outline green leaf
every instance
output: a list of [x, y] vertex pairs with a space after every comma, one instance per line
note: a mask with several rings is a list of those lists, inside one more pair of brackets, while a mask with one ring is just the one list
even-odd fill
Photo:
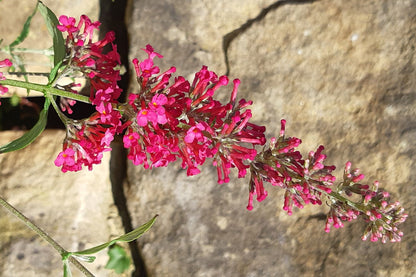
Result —
[[116, 244], [109, 248], [108, 252], [109, 260], [105, 267], [105, 268], [110, 269], [112, 269], [118, 274], [124, 273], [129, 267], [131, 263], [131, 261], [125, 250], [120, 246]]
[[63, 275], [65, 277], [72, 277], [72, 275], [69, 265], [68, 260], [65, 260], [63, 263], [63, 272], [64, 270]]
[[81, 255], [77, 255], [79, 254], [75, 255], [73, 255], [77, 257], [77, 259], [85, 262], [91, 263], [95, 261], [96, 257], [95, 256]]
[[62, 65], [62, 61], [59, 62], [59, 63], [55, 65], [53, 69], [51, 71], [48, 78], [48, 85], [51, 85], [55, 80], [58, 72]]
[[19, 150], [25, 147], [34, 141], [42, 132], [45, 128], [46, 127], [48, 110], [50, 103], [49, 99], [45, 98], [44, 108], [40, 113], [38, 122], [35, 125], [32, 129], [19, 138], [7, 144], [0, 147], [0, 154], [17, 150]]
[[55, 14], [46, 6], [40, 1], [38, 1], [38, 9], [39, 11], [42, 15], [44, 19], [49, 32], [52, 37], [53, 41], [54, 57], [54, 66], [55, 66], [65, 58], [65, 43], [62, 34], [56, 27], [59, 23], [59, 22]]
[[151, 220], [134, 230], [126, 234], [119, 237], [108, 242], [88, 249], [76, 252], [71, 252], [71, 254], [76, 256], [83, 255], [90, 255], [98, 252], [118, 242], [130, 242], [138, 238], [151, 228], [154, 223], [156, 219], [157, 215], [151, 219]]
[[153, 219], [136, 229], [126, 234], [125, 234], [114, 240], [116, 242], [130, 242], [138, 238], [144, 234], [145, 232], [149, 230], [156, 220], [157, 214]]
[[31, 21], [37, 10], [37, 5], [38, 5], [37, 3], [32, 13], [27, 19], [20, 34], [16, 39], [16, 40], [12, 42], [9, 46], [11, 48], [19, 44], [24, 41], [24, 40], [27, 36], [28, 35], [31, 22]]

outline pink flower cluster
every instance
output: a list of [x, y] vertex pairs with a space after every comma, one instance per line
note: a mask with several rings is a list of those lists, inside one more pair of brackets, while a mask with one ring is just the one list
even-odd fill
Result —
[[283, 209], [290, 215], [294, 207], [303, 208], [304, 204], [322, 204], [321, 197], [322, 193], [328, 194], [332, 192], [330, 187], [336, 179], [331, 173], [336, 167], [322, 165], [327, 156], [321, 153], [325, 147], [319, 146], [316, 152], [310, 152], [308, 159], [303, 160], [301, 153], [295, 150], [301, 143], [300, 139], [293, 137], [284, 137], [286, 120], [281, 120], [281, 130], [279, 138], [272, 138], [270, 142], [270, 146], [258, 155], [250, 167], [251, 174], [249, 198], [249, 203], [246, 209], [253, 210], [253, 196], [257, 194], [257, 201], [261, 202], [266, 198], [267, 192], [264, 188], [263, 182], [268, 182], [274, 186], [278, 186], [286, 190]]
[[245, 177], [250, 161], [254, 160], [257, 153], [253, 146], [265, 144], [264, 134], [265, 128], [249, 122], [252, 112], [246, 108], [253, 102], [244, 100], [235, 102], [239, 80], [233, 80], [234, 86], [229, 103], [223, 104], [213, 98], [214, 94], [219, 88], [228, 84], [228, 79], [225, 75], [219, 77], [204, 66], [196, 73], [192, 84], [182, 77], [177, 77], [170, 85], [171, 74], [175, 72], [175, 67], [171, 68], [165, 72], [161, 73], [159, 67], [155, 66], [153, 61], [155, 57], [163, 58], [148, 44], [145, 51], [149, 57], [140, 62], [136, 59], [133, 60], [140, 88], [138, 93], [130, 94], [126, 114], [132, 115], [127, 120], [128, 127], [124, 136], [124, 146], [129, 150], [128, 157], [135, 165], [142, 164], [147, 168], [166, 166], [177, 159], [182, 159], [182, 167], [187, 169], [187, 175], [194, 175], [200, 172], [198, 166], [202, 165], [207, 158], [212, 158], [218, 173], [218, 183], [229, 182], [230, 168], [237, 167], [239, 177]]
[[[76, 171], [81, 169], [83, 165], [91, 169], [92, 165], [100, 162], [103, 152], [109, 150], [109, 144], [115, 134], [125, 130], [123, 142], [128, 151], [128, 158], [136, 165], [143, 164], [145, 168], [151, 168], [165, 166], [178, 159], [182, 159], [182, 167], [187, 169], [187, 175], [194, 175], [200, 172], [198, 167], [204, 163], [207, 158], [213, 158], [213, 164], [217, 169], [219, 183], [228, 182], [231, 167], [237, 167], [239, 177], [245, 177], [250, 162], [255, 158], [257, 152], [253, 146], [265, 144], [264, 127], [249, 122], [252, 115], [250, 110], [246, 108], [253, 102], [244, 100], [236, 101], [236, 97], [239, 80], [234, 80], [234, 88], [228, 103], [223, 104], [213, 98], [215, 91], [229, 83], [226, 76], [219, 77], [205, 66], [196, 74], [192, 84], [182, 77], [178, 77], [170, 84], [172, 74], [177, 70], [173, 67], [161, 74], [159, 67], [154, 65], [154, 58], [163, 58], [149, 44], [144, 50], [148, 56], [144, 61], [133, 60], [140, 88], [139, 92], [131, 94], [126, 104], [116, 105], [120, 90], [116, 83], [119, 79], [119, 72], [114, 69], [119, 63], [118, 55], [113, 44], [113, 51], [104, 55], [101, 49], [115, 38], [111, 32], [101, 41], [93, 43], [91, 39], [93, 30], [99, 27], [99, 22], [92, 23], [86, 16], [82, 16], [77, 25], [75, 19], [61, 16], [58, 29], [68, 33], [66, 44], [68, 57], [65, 61], [70, 69], [82, 72], [91, 84], [91, 100], [98, 113], [83, 121], [67, 120], [67, 136], [64, 143], [64, 148], [54, 163], [58, 166], [62, 166], [62, 171]], [[121, 123], [122, 113], [124, 125]]]
[[[61, 31], [67, 32], [66, 45], [67, 56], [63, 62], [68, 73], [80, 72], [85, 76], [91, 87], [90, 100], [98, 111], [85, 120], [79, 120], [66, 119], [67, 135], [63, 145], [63, 150], [58, 156], [54, 163], [58, 166], [62, 166], [62, 171], [76, 171], [81, 170], [83, 165], [91, 169], [93, 164], [100, 163], [104, 152], [111, 150], [110, 144], [116, 133], [122, 131], [121, 114], [118, 110], [114, 109], [121, 91], [117, 84], [120, 79], [120, 72], [116, 69], [120, 64], [120, 59], [116, 46], [112, 43], [115, 37], [113, 32], [108, 32], [104, 39], [96, 42], [92, 41], [94, 30], [98, 29], [100, 22], [91, 22], [87, 16], [83, 15], [77, 25], [74, 17], [60, 16], [59, 20], [61, 24], [56, 27]], [[60, 101], [68, 104], [62, 108], [71, 113], [70, 105], [74, 105], [75, 101]], [[104, 54], [104, 47], [111, 44], [113, 50]], [[70, 91], [76, 93], [72, 88], [65, 87]]]
[[389, 193], [380, 189], [377, 181], [371, 186], [360, 183], [364, 179], [364, 175], [359, 173], [359, 169], [351, 170], [351, 163], [347, 162], [345, 166], [343, 182], [338, 185], [337, 192], [344, 194], [350, 198], [354, 195], [358, 195], [360, 199], [357, 203], [350, 200], [339, 199], [333, 198], [331, 204], [326, 223], [325, 231], [328, 232], [332, 224], [335, 228], [343, 228], [343, 221], [351, 221], [361, 216], [369, 223], [361, 239], [365, 240], [370, 237], [370, 241], [376, 241], [380, 239], [384, 243], [389, 240], [392, 242], [400, 241], [403, 233], [396, 227], [407, 219], [408, 215], [404, 213], [404, 209], [399, 202], [390, 203], [390, 197]]
[[139, 86], [138, 91], [129, 95], [127, 103], [121, 104], [116, 101], [121, 92], [117, 85], [120, 73], [115, 68], [120, 62], [115, 47], [107, 54], [103, 54], [103, 47], [113, 42], [114, 36], [111, 32], [103, 40], [93, 43], [91, 39], [93, 30], [98, 28], [99, 22], [93, 23], [84, 15], [76, 26], [75, 19], [61, 16], [59, 30], [68, 32], [66, 67], [82, 72], [91, 84], [91, 101], [98, 111], [88, 118], [80, 121], [67, 119], [67, 134], [62, 151], [55, 161], [56, 165], [62, 167], [62, 171], [78, 171], [84, 166], [90, 168], [100, 162], [104, 152], [110, 150], [110, 144], [115, 134], [124, 132], [123, 143], [128, 152], [128, 158], [136, 165], [142, 165], [146, 168], [164, 167], [177, 160], [181, 161], [182, 168], [187, 170], [187, 175], [200, 174], [200, 166], [210, 159], [217, 172], [218, 184], [229, 182], [231, 169], [236, 168], [241, 179], [250, 172], [248, 210], [252, 210], [254, 198], [261, 203], [268, 196], [265, 183], [285, 189], [283, 209], [290, 215], [295, 207], [302, 208], [307, 204], [320, 205], [325, 201], [330, 207], [325, 228], [328, 233], [332, 224], [336, 228], [343, 227], [343, 222], [363, 217], [370, 223], [362, 239], [399, 241], [402, 235], [396, 226], [406, 220], [407, 216], [398, 202], [390, 203], [388, 193], [378, 189], [378, 183], [371, 187], [359, 183], [365, 177], [356, 170], [351, 172], [351, 164], [347, 162], [343, 182], [334, 188], [335, 177], [331, 174], [336, 167], [324, 165], [326, 157], [323, 153], [324, 147], [320, 146], [305, 159], [296, 149], [302, 141], [298, 138], [285, 136], [285, 120], [281, 120], [281, 130], [278, 138], [272, 138], [268, 146], [259, 151], [254, 147], [266, 144], [265, 127], [250, 122], [252, 115], [249, 106], [253, 103], [244, 99], [237, 101], [237, 93], [240, 81], [235, 78], [230, 98], [225, 104], [214, 98], [215, 92], [229, 83], [227, 76], [218, 76], [204, 65], [191, 82], [182, 77], [172, 77], [175, 66], [163, 72], [154, 63], [155, 58], [163, 58], [148, 44], [144, 50], [148, 55], [143, 61], [133, 60]]
[[[77, 25], [74, 18], [63, 15], [59, 17], [60, 25], [57, 26], [58, 30], [67, 33], [66, 43], [67, 55], [64, 61], [67, 70], [72, 74], [75, 72], [81, 72], [87, 79], [91, 87], [91, 99], [94, 105], [97, 105], [103, 101], [107, 102], [116, 103], [121, 91], [116, 82], [120, 79], [120, 71], [116, 69], [120, 64], [120, 59], [116, 45], [112, 43], [115, 39], [115, 32], [108, 32], [103, 39], [96, 42], [92, 42], [94, 31], [100, 27], [100, 21], [92, 22], [87, 16], [82, 15]], [[111, 51], [104, 53], [104, 46], [111, 45]]]
[[364, 176], [358, 169], [351, 171], [351, 163], [347, 161], [344, 173], [344, 180], [336, 188], [331, 188], [335, 181], [331, 171], [335, 170], [335, 166], [323, 165], [327, 155], [322, 154], [324, 147], [320, 145], [315, 152], [310, 152], [308, 158], [303, 160], [301, 154], [294, 149], [301, 143], [300, 139], [292, 137], [287, 138], [284, 136], [285, 130], [285, 120], [281, 121], [281, 130], [279, 138], [272, 138], [268, 149], [265, 149], [256, 156], [255, 160], [251, 162], [250, 167], [251, 174], [249, 196], [249, 203], [246, 209], [253, 210], [253, 199], [256, 194], [258, 202], [262, 201], [267, 197], [267, 192], [264, 187], [264, 182], [268, 182], [274, 186], [278, 186], [286, 190], [285, 192], [283, 209], [292, 215], [293, 207], [303, 208], [305, 204], [316, 204], [321, 205], [324, 198], [330, 208], [324, 230], [329, 233], [331, 225], [337, 228], [343, 227], [343, 221], [351, 221], [360, 217], [364, 218], [369, 224], [362, 237], [365, 241], [369, 236], [372, 242], [380, 239], [384, 243], [389, 240], [393, 242], [400, 241], [403, 234], [397, 227], [408, 218], [399, 202], [391, 203], [389, 193], [379, 189], [377, 181], [372, 187], [360, 183]]
[[[94, 113], [93, 115], [86, 119], [78, 121], [79, 120], [72, 120], [67, 126], [67, 134], [63, 146], [63, 151], [59, 153], [59, 154], [55, 161], [55, 166], [62, 167], [62, 172], [73, 171], [77, 171], [81, 170], [83, 165], [88, 167], [91, 171], [94, 164], [99, 164], [103, 156], [103, 152], [110, 151], [110, 143], [113, 141], [118, 125], [106, 124], [102, 114], [98, 113]], [[119, 114], [112, 117], [115, 119], [121, 119]]]
[[[6, 67], [10, 67], [12, 66], [12, 62], [8, 59], [5, 59], [0, 61], [0, 68]], [[0, 95], [2, 95], [8, 92], [8, 88], [1, 85], [0, 86]], [[0, 72], [0, 80], [5, 80], [6, 78], [4, 77], [2, 72]], [[1, 106], [1, 101], [0, 104]]]

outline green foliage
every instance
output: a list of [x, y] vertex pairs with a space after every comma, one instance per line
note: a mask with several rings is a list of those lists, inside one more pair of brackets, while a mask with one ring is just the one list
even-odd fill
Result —
[[131, 261], [125, 250], [120, 246], [116, 244], [109, 248], [108, 252], [109, 260], [105, 267], [105, 268], [109, 269], [113, 269], [116, 273], [120, 274], [124, 272], [129, 268]]
[[[49, 84], [51, 84], [55, 79], [65, 57], [65, 43], [61, 32], [56, 27], [59, 23], [57, 18], [53, 12], [40, 1], [39, 0], [31, 15], [27, 19], [21, 32], [17, 38], [8, 47], [14, 62], [22, 72], [26, 72], [23, 63], [18, 56], [11, 51], [13, 47], [21, 43], [27, 37], [32, 19], [36, 12], [39, 11], [44, 19], [49, 32], [53, 39], [54, 61], [54, 67], [49, 76]], [[31, 143], [42, 133], [46, 126], [49, 105], [51, 104], [50, 100], [45, 97], [44, 109], [40, 113], [38, 121], [32, 129], [21, 137], [7, 144], [0, 147], [0, 153], [4, 153], [22, 149]], [[26, 81], [28, 81], [26, 75], [24, 75]], [[16, 99], [11, 99], [15, 101], [16, 103]]]
[[55, 14], [46, 6], [40, 1], [38, 1], [38, 11], [40, 12], [44, 19], [48, 30], [53, 39], [54, 61], [54, 66], [55, 66], [61, 62], [65, 57], [65, 43], [62, 34], [56, 27], [59, 23], [59, 22]]
[[50, 103], [49, 99], [45, 98], [44, 109], [40, 112], [39, 119], [33, 128], [29, 131], [19, 138], [15, 140], [10, 142], [7, 144], [0, 147], [0, 154], [3, 153], [19, 150], [25, 147], [34, 141], [42, 132], [45, 128], [46, 127], [48, 110], [50, 105]]
[[69, 265], [68, 261], [66, 261], [68, 260], [64, 261], [63, 266], [63, 276], [66, 277], [72, 277], [72, 275]]
[[[132, 231], [110, 241], [94, 247], [84, 250], [76, 252], [70, 252], [70, 254], [79, 257], [83, 259], [88, 259], [86, 255], [90, 255], [98, 252], [108, 247], [113, 245], [118, 242], [130, 242], [138, 238], [151, 228], [154, 223], [156, 219], [157, 215], [150, 220], [146, 223]], [[95, 259], [94, 257], [91, 262]]]
[[59, 63], [55, 65], [53, 69], [51, 71], [48, 78], [48, 84], [51, 85], [55, 80], [57, 76], [57, 74], [62, 65], [62, 61], [59, 62]]
[[121, 273], [128, 269], [130, 263], [130, 259], [123, 249], [115, 244], [118, 242], [130, 242], [138, 238], [151, 228], [155, 221], [158, 215], [155, 215], [151, 220], [132, 231], [110, 241], [94, 247], [84, 250], [76, 252], [65, 252], [62, 258], [64, 265], [64, 276], [71, 276], [70, 270], [68, 264], [68, 258], [71, 256], [75, 257], [80, 260], [91, 263], [95, 260], [96, 256], [91, 256], [89, 255], [94, 254], [110, 246], [108, 253], [110, 259], [105, 268], [114, 269], [117, 273]]
[[29, 16], [24, 24], [23, 28], [20, 34], [9, 46], [9, 48], [12, 48], [24, 41], [24, 40], [27, 36], [28, 35], [31, 22], [31, 21], [37, 10], [38, 3], [30, 16]]
[[[10, 69], [10, 71], [15, 72], [17, 68], [18, 70], [19, 68], [20, 72], [25, 73], [27, 72], [24, 64], [20, 56], [18, 55], [17, 55], [11, 51], [10, 50], [10, 55], [12, 58], [14, 64]], [[26, 82], [28, 82], [28, 76], [25, 74], [23, 74], [23, 76]], [[28, 96], [30, 91], [28, 88], [27, 91]]]
[[[28, 36], [30, 27], [31, 21], [33, 17], [36, 13], [38, 7], [38, 3], [37, 3], [32, 13], [26, 20], [23, 27], [21, 32], [17, 38], [8, 46], [4, 49], [8, 50], [13, 60], [13, 64], [18, 67], [21, 72], [25, 73], [26, 71], [24, 64], [21, 60], [21, 57], [13, 52], [13, 48], [24, 41], [27, 37]], [[26, 81], [28, 81], [28, 77], [24, 74], [23, 76]], [[10, 69], [12, 70], [16, 70], [14, 66]], [[28, 95], [29, 94], [29, 90], [27, 90]]]

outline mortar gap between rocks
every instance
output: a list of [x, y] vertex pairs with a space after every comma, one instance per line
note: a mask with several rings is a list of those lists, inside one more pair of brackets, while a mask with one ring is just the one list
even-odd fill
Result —
[[[126, 19], [126, 14], [128, 6], [128, 0], [119, 0], [115, 1], [103, 0], [99, 0], [100, 10], [99, 21], [101, 22], [100, 31], [100, 37], [104, 37], [107, 32], [114, 31], [116, 36], [115, 43], [119, 52], [122, 65], [126, 67], [126, 72], [118, 83], [119, 86], [123, 91], [119, 99], [120, 102], [124, 102], [127, 96], [127, 90], [129, 86], [130, 79], [128, 54], [129, 52], [129, 42]], [[128, 209], [126, 196], [124, 190], [124, 182], [127, 176], [127, 159], [126, 152], [123, 145], [122, 139], [122, 135], [117, 135], [111, 145], [110, 172], [110, 177], [113, 199], [122, 222], [125, 233], [132, 231], [133, 227], [131, 216]], [[133, 277], [145, 277], [148, 275], [143, 257], [136, 241], [129, 243], [129, 248], [135, 269], [132, 274]]]

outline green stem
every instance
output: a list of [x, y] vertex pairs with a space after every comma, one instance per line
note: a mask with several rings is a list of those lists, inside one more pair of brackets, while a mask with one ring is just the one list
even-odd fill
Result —
[[49, 94], [63, 97], [90, 104], [91, 102], [87, 96], [76, 94], [66, 91], [54, 88], [47, 85], [43, 85], [29, 82], [15, 80], [7, 79], [6, 80], [2, 80], [0, 81], [0, 85], [5, 85], [23, 88], [27, 89], [41, 92], [45, 94]]
[[[63, 257], [68, 256], [68, 252], [53, 239], [44, 231], [19, 211], [10, 204], [4, 199], [0, 196], [0, 205], [6, 209], [21, 221], [28, 227], [39, 235], [43, 239], [47, 242]], [[94, 277], [94, 275], [77, 260], [71, 256], [67, 259], [73, 264], [86, 276], [90, 277]]]
[[328, 194], [325, 191], [319, 190], [330, 198], [335, 199], [341, 202], [345, 203], [351, 207], [365, 214], [368, 210], [364, 205], [354, 202], [347, 198], [342, 196], [341, 194], [335, 191], [330, 191], [332, 192]]
[[58, 116], [64, 124], [66, 127], [67, 125], [69, 120], [61, 111], [57, 105], [53, 96], [49, 94], [48, 93], [45, 97], [49, 99]]
[[0, 49], [0, 51], [10, 54], [11, 52], [16, 53], [26, 53], [35, 54], [39, 54], [47, 56], [53, 56], [54, 54], [53, 50], [49, 49], [38, 49], [20, 48], [15, 48], [13, 47], [11, 48], [7, 46], [5, 47]]
[[49, 75], [48, 73], [40, 72], [8, 72], [5, 74], [10, 75], [14, 75], [19, 77], [22, 76], [39, 76], [46, 77], [46, 79]]

